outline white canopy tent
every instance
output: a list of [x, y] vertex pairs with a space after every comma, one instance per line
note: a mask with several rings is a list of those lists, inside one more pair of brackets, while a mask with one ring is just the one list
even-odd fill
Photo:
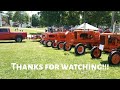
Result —
[[94, 30], [98, 30], [98, 28], [91, 25], [87, 23], [84, 23], [80, 25], [75, 29], [85, 29], [83, 30], [89, 29]]

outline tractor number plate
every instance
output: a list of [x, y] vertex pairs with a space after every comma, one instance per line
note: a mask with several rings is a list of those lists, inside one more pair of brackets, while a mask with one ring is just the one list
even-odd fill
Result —
[[104, 47], [104, 45], [100, 44], [99, 47], [99, 49], [103, 51]]

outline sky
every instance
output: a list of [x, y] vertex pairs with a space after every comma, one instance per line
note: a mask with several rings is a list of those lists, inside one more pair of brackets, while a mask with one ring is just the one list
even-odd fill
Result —
[[40, 11], [26, 11], [31, 17], [33, 13], [34, 14], [38, 14], [36, 13]]
[[[32, 14], [38, 14], [36, 13], [40, 11], [25, 11], [30, 15], [28, 16], [32, 16]], [[8, 11], [3, 11], [5, 13]]]

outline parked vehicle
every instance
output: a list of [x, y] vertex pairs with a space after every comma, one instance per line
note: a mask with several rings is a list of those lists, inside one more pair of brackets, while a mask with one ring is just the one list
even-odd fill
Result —
[[91, 57], [94, 58], [100, 58], [102, 53], [102, 51], [107, 52], [109, 52], [110, 53], [108, 59], [109, 64], [116, 64], [120, 63], [120, 33], [102, 33], [100, 36], [100, 44], [99, 45], [92, 48], [91, 53]]
[[22, 40], [27, 38], [27, 33], [25, 32], [12, 32], [11, 33], [10, 28], [0, 28], [0, 40], [15, 40], [17, 42], [22, 42]]
[[94, 46], [98, 45], [100, 41], [100, 32], [99, 31], [89, 30], [85, 30], [87, 31], [80, 29], [82, 30], [75, 30], [72, 32], [68, 32], [66, 36], [66, 39], [64, 44], [64, 48], [62, 48], [66, 51], [70, 51], [72, 47], [75, 47], [74, 51], [75, 49], [75, 54], [77, 55], [81, 55], [85, 53], [86, 48], [89, 48], [90, 49]]
[[46, 33], [42, 34], [42, 40], [40, 42], [47, 47], [51, 47], [53, 40], [54, 42], [57, 36], [57, 33], [45, 32]]
[[54, 48], [63, 49], [63, 45], [65, 41], [66, 36], [65, 33], [67, 32], [56, 32], [56, 34], [57, 34], [55, 39], [52, 43], [52, 48]]

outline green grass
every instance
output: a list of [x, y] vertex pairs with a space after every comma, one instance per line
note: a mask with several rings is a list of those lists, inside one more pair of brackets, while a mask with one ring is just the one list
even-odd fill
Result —
[[59, 64], [57, 65], [65, 64], [69, 64], [67, 65], [74, 64], [99, 64], [104, 63], [102, 64], [108, 63], [107, 60], [108, 54], [102, 54], [101, 59], [91, 59], [90, 53], [88, 52], [91, 52], [87, 50], [87, 52], [85, 55], [79, 56], [75, 56], [74, 54], [74, 50], [73, 48], [70, 52], [66, 52], [62, 50], [57, 50], [50, 47], [45, 47], [38, 42], [33, 42], [30, 40], [24, 40], [24, 42], [20, 43], [16, 43], [13, 41], [0, 41], [0, 78], [3, 79], [120, 79], [120, 67], [118, 66], [110, 66], [108, 70], [69, 70], [62, 70], [61, 68], [58, 70], [44, 70], [46, 69], [40, 70], [13, 70], [11, 63], [24, 64], [40, 64], [44, 65], [49, 64]]

